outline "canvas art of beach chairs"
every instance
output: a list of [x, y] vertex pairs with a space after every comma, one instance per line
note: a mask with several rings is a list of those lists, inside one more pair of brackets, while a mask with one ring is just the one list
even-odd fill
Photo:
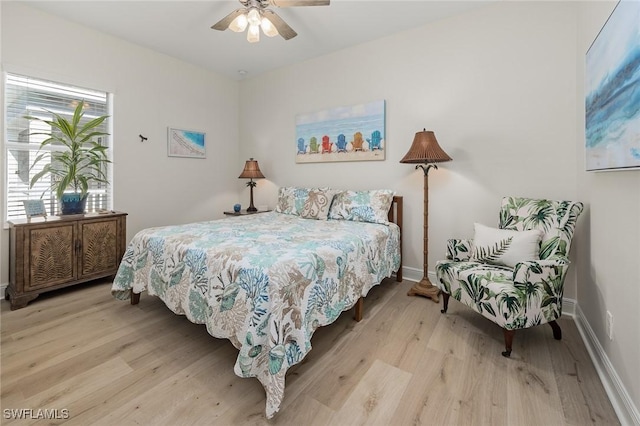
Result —
[[316, 137], [311, 137], [308, 145], [303, 138], [298, 138], [297, 143], [297, 154], [314, 154], [321, 153], [321, 154], [334, 152], [341, 153], [346, 153], [351, 151], [382, 150], [382, 139], [380, 131], [375, 130], [371, 135], [371, 138], [363, 139], [362, 132], [356, 132], [353, 136], [352, 140], [348, 143], [345, 134], [339, 134], [335, 143], [331, 142], [328, 135], [323, 135], [321, 144], [319, 144]]
[[385, 101], [377, 101], [371, 103], [345, 107], [341, 107], [298, 116], [296, 120], [296, 162], [352, 161], [383, 160], [385, 144], [384, 137], [385, 115], [384, 111]]
[[331, 142], [331, 138], [327, 135], [322, 136], [322, 143], [318, 143], [318, 138], [312, 136], [308, 143], [302, 138], [298, 138], [298, 154], [322, 154], [336, 152], [346, 152], [369, 151], [382, 150], [382, 138], [379, 129], [371, 133], [371, 138], [363, 138], [361, 132], [355, 132], [351, 141], [347, 142], [347, 137], [340, 132], [335, 143]]

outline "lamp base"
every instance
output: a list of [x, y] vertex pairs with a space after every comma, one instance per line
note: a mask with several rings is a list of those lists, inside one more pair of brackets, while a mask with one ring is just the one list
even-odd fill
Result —
[[440, 289], [432, 284], [426, 276], [421, 281], [417, 283], [408, 291], [407, 295], [412, 296], [416, 295], [431, 298], [434, 302], [439, 303], [439, 297]]
[[251, 206], [245, 211], [250, 212], [257, 212], [257, 208], [256, 208], [252, 206]]

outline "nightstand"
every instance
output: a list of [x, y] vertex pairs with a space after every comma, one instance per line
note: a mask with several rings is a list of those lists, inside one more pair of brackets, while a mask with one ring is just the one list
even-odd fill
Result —
[[225, 211], [224, 214], [230, 216], [240, 216], [256, 214], [269, 212], [272, 210], [264, 210], [252, 212], [247, 212], [246, 210], [242, 210], [239, 212], [229, 211]]

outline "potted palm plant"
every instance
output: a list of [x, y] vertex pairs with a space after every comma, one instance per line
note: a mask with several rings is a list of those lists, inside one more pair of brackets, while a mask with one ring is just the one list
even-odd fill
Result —
[[[54, 117], [50, 120], [29, 116], [24, 118], [43, 122], [50, 126], [51, 130], [47, 132], [32, 133], [32, 135], [42, 135], [46, 137], [41, 143], [37, 156], [32, 165], [31, 169], [44, 159], [50, 159], [43, 169], [33, 176], [30, 183], [31, 189], [43, 177], [50, 175], [52, 179], [49, 188], [54, 191], [60, 203], [61, 214], [79, 214], [85, 212], [86, 201], [91, 183], [100, 183], [109, 184], [105, 172], [105, 165], [110, 162], [107, 156], [107, 148], [94, 140], [96, 137], [109, 134], [98, 129], [108, 116], [101, 116], [91, 120], [83, 122], [84, 110], [85, 105], [83, 101], [78, 103], [70, 121], [58, 113], [47, 111]], [[40, 151], [47, 145], [59, 146], [65, 148], [44, 152]]]

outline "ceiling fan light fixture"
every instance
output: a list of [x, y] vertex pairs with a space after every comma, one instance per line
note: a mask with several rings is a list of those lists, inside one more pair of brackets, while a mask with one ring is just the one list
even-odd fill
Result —
[[247, 33], [247, 41], [251, 43], [254, 43], [259, 42], [260, 36], [260, 29], [259, 25], [256, 25], [250, 24]]
[[259, 26], [261, 22], [261, 16], [259, 11], [255, 8], [250, 8], [247, 15], [247, 19], [249, 24], [253, 26]]
[[229, 26], [229, 30], [236, 32], [243, 32], [246, 28], [248, 24], [248, 22], [246, 14], [241, 14], [234, 19]]
[[231, 12], [210, 27], [215, 30], [222, 31], [229, 29], [235, 32], [243, 32], [248, 26], [247, 36], [247, 40], [252, 43], [258, 42], [260, 37], [260, 27], [267, 37], [274, 37], [279, 34], [284, 40], [290, 40], [298, 35], [279, 15], [270, 8], [270, 6], [284, 7], [307, 6], [328, 6], [331, 0], [238, 0], [242, 6]]
[[246, 14], [241, 14], [234, 19], [229, 26], [229, 30], [236, 32], [243, 32], [246, 28], [248, 24], [248, 22]]
[[278, 35], [279, 35], [277, 28], [273, 25], [269, 19], [265, 17], [262, 17], [261, 23], [261, 27], [265, 35], [269, 37], [274, 37]]

